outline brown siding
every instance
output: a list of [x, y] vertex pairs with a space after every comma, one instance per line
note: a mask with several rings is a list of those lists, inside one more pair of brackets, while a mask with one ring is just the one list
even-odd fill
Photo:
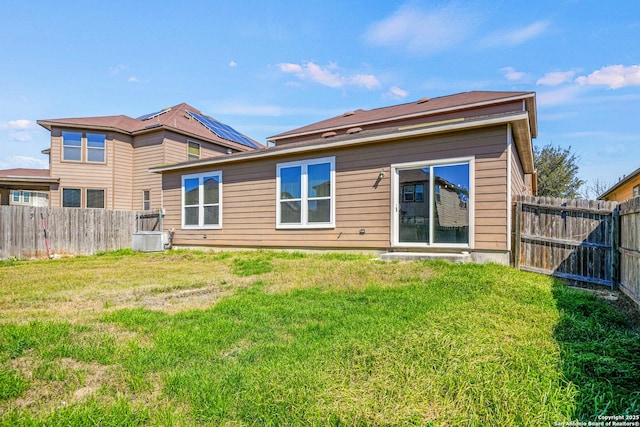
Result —
[[188, 160], [188, 149], [187, 142], [190, 141], [199, 143], [201, 147], [201, 158], [205, 158], [214, 157], [226, 154], [227, 148], [219, 145], [197, 139], [198, 138], [190, 138], [186, 136], [171, 132], [166, 132], [164, 137], [165, 153], [164, 164], [184, 162]]
[[[506, 157], [506, 126], [496, 126], [491, 128], [409, 140], [322, 151], [309, 154], [240, 162], [217, 167], [189, 170], [183, 174], [220, 170], [223, 174], [223, 228], [219, 230], [181, 230], [181, 172], [168, 172], [164, 174], [164, 204], [167, 213], [164, 223], [166, 228], [176, 228], [175, 243], [179, 245], [210, 245], [219, 246], [236, 245], [254, 247], [304, 247], [385, 249], [390, 247], [391, 203], [390, 168], [392, 164], [475, 156], [475, 248], [482, 250], [506, 250], [507, 194]], [[332, 156], [336, 156], [336, 227], [331, 229], [276, 230], [276, 164], [281, 162]], [[378, 175], [382, 167], [388, 173], [376, 186]]]
[[525, 179], [523, 169], [516, 149], [515, 144], [511, 144], [511, 187], [512, 195], [530, 195], [530, 191], [527, 187], [525, 183]]

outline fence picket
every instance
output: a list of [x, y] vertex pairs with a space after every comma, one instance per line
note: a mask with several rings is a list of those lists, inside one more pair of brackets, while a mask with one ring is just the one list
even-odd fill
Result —
[[[40, 258], [47, 257], [41, 214], [46, 225], [52, 254], [65, 255], [83, 254], [88, 255], [101, 251], [114, 250], [131, 247], [132, 233], [136, 231], [136, 211], [117, 211], [94, 209], [58, 208], [19, 206], [0, 206], [0, 260], [13, 257], [26, 258]], [[157, 230], [158, 222], [145, 221], [142, 230], [147, 231]]]

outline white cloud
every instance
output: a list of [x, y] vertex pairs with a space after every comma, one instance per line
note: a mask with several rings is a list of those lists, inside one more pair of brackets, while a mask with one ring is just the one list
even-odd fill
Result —
[[12, 168], [29, 168], [48, 169], [49, 165], [48, 160], [27, 156], [11, 156], [7, 162], [3, 162], [3, 166], [2, 167], [7, 169]]
[[18, 132], [14, 132], [10, 133], [10, 136], [13, 141], [22, 142], [26, 142], [32, 140], [32, 135], [30, 132], [24, 131], [20, 131]]
[[236, 67], [238, 65], [236, 61], [232, 60], [229, 63], [229, 67]]
[[117, 75], [121, 73], [122, 72], [130, 70], [128, 69], [130, 68], [126, 65], [122, 64], [120, 64], [113, 66], [109, 67], [109, 70], [112, 75]]
[[636, 86], [640, 85], [640, 65], [634, 65], [626, 67], [622, 65], [614, 65], [604, 67], [586, 76], [581, 76], [575, 79], [580, 86], [593, 85], [605, 85], [612, 89], [615, 89], [627, 86]]
[[36, 128], [36, 123], [32, 121], [25, 119], [20, 119], [16, 120], [12, 120], [4, 123], [0, 123], [0, 130], [23, 130]]
[[576, 85], [572, 85], [568, 86], [562, 86], [562, 87], [544, 92], [538, 92], [536, 101], [538, 106], [551, 106], [563, 104], [570, 104], [576, 102], [579, 96], [582, 91], [580, 87]]
[[452, 3], [436, 9], [424, 10], [412, 5], [405, 5], [401, 7], [391, 16], [370, 26], [364, 37], [370, 43], [377, 46], [398, 48], [416, 54], [427, 55], [443, 51], [464, 41], [475, 26], [475, 18], [471, 13]]
[[513, 46], [522, 44], [545, 33], [551, 24], [547, 21], [538, 21], [526, 26], [509, 31], [499, 32], [494, 33], [484, 39], [483, 44], [486, 46], [500, 46], [502, 45]]
[[573, 77], [574, 77], [575, 73], [574, 71], [565, 71], [563, 72], [551, 72], [547, 73], [544, 77], [538, 79], [536, 82], [537, 85], [555, 86], [560, 84], [565, 83], [572, 81]]
[[141, 81], [136, 77], [134, 76], [130, 76], [127, 81], [133, 83], [137, 83]]
[[398, 100], [402, 99], [408, 96], [409, 92], [400, 88], [396, 86], [391, 86], [385, 95], [382, 95], [386, 98], [388, 98]]
[[517, 71], [513, 68], [513, 67], [509, 66], [500, 69], [504, 74], [507, 79], [511, 81], [518, 81], [522, 80], [526, 77], [526, 73]]
[[293, 74], [301, 80], [309, 80], [322, 85], [334, 88], [339, 88], [349, 86], [358, 86], [373, 89], [381, 86], [378, 80], [374, 75], [368, 74], [356, 74], [352, 76], [346, 76], [341, 74], [336, 63], [331, 63], [324, 68], [312, 62], [303, 62], [302, 64], [286, 63], [278, 64], [281, 72]]

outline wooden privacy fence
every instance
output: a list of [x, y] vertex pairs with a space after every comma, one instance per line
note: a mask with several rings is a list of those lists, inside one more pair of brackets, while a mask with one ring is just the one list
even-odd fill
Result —
[[[120, 211], [97, 209], [57, 208], [21, 206], [0, 206], [0, 260], [14, 257], [23, 258], [46, 258], [48, 255], [43, 228], [43, 219], [47, 230], [48, 240], [51, 254], [60, 255], [93, 254], [100, 251], [114, 250], [131, 247], [132, 234], [137, 228], [137, 211]], [[142, 230], [154, 230], [158, 222], [146, 218]]]
[[620, 204], [618, 208], [620, 220], [620, 244], [619, 251], [620, 255], [619, 268], [619, 285], [620, 289], [632, 298], [640, 306], [640, 196]]
[[617, 267], [617, 221], [615, 211], [616, 202], [559, 199], [539, 197], [520, 196], [516, 199], [515, 230], [514, 265], [521, 269], [553, 275], [561, 278], [603, 285], [613, 286]]
[[563, 199], [539, 197], [520, 196], [515, 198], [514, 227], [514, 264], [517, 268], [551, 275], [561, 278], [587, 283], [618, 287], [640, 305], [640, 197], [619, 204], [615, 202]]

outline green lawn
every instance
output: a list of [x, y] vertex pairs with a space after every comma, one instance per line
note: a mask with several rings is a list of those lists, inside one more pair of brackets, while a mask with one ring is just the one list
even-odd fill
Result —
[[220, 252], [172, 251], [165, 254], [143, 254], [124, 251], [89, 257], [40, 261], [0, 261], [0, 425], [107, 426], [274, 425], [444, 425], [552, 425], [568, 421], [597, 421], [600, 415], [640, 415], [640, 330], [622, 313], [590, 293], [572, 290], [550, 278], [496, 265], [429, 263], [384, 263], [365, 256], [338, 254], [315, 255], [279, 252]]

